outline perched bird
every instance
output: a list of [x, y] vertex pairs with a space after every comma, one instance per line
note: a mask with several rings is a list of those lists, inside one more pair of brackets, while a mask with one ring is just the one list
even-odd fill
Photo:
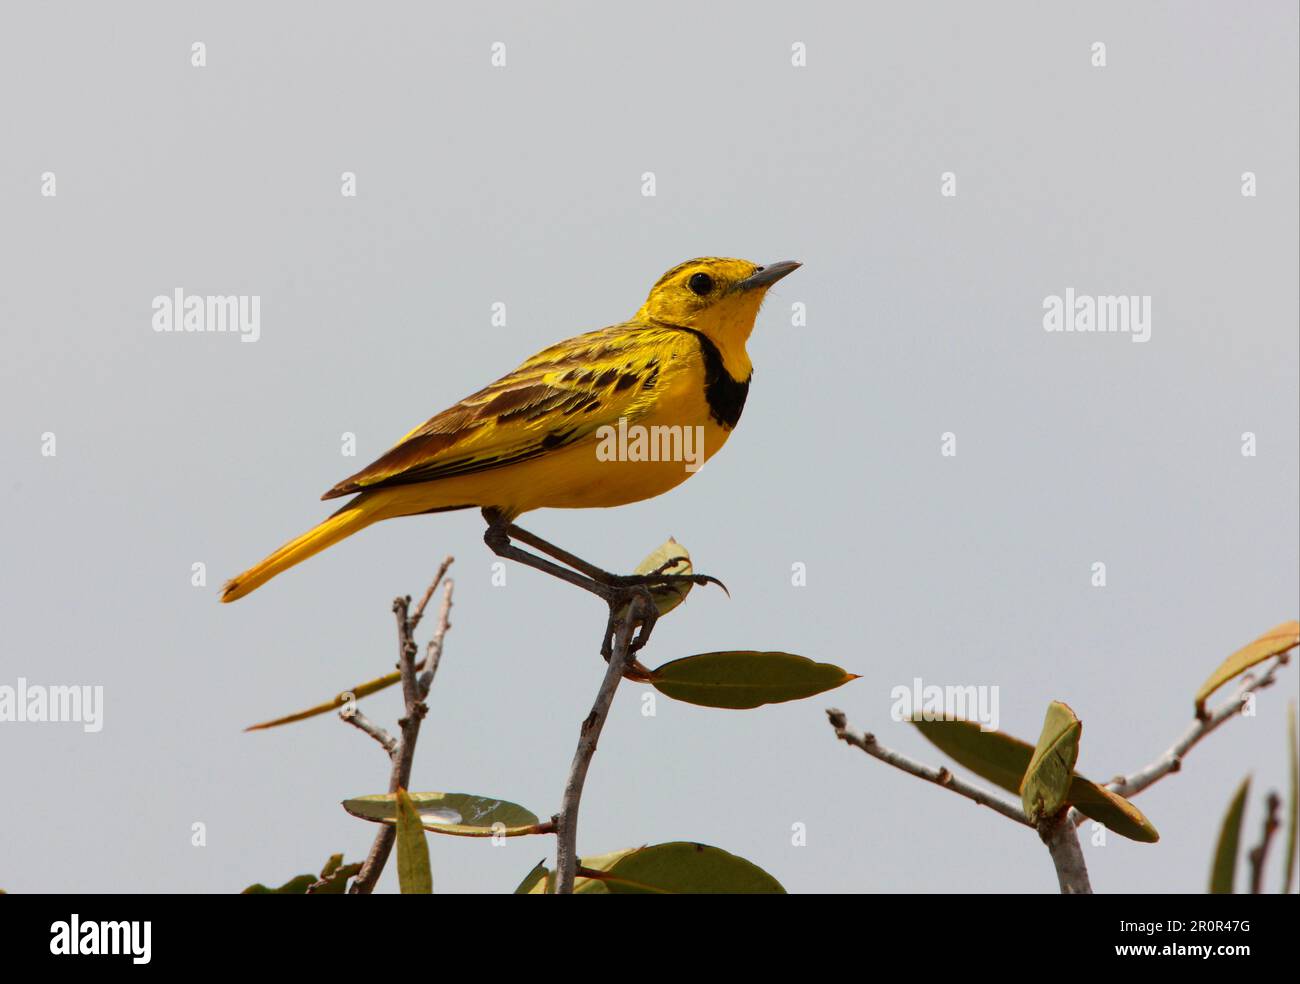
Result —
[[220, 601], [231, 602], [248, 594], [274, 576], [377, 521], [402, 516], [478, 507], [490, 525], [484, 540], [498, 553], [557, 574], [556, 567], [508, 543], [511, 536], [522, 539], [597, 581], [605, 573], [511, 525], [518, 515], [539, 508], [610, 507], [650, 498], [677, 486], [694, 472], [680, 460], [645, 460], [645, 455], [610, 453], [626, 449], [611, 436], [631, 432], [702, 436], [701, 462], [720, 450], [741, 416], [753, 370], [745, 347], [768, 287], [801, 266], [792, 260], [761, 266], [745, 260], [708, 257], [682, 262], [661, 276], [632, 320], [566, 340], [537, 353], [512, 372], [416, 427], [376, 461], [324, 493], [322, 500], [356, 494], [343, 508], [224, 585]]

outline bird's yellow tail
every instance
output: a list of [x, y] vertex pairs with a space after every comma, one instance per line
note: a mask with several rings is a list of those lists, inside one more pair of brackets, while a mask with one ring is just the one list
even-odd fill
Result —
[[287, 543], [253, 567], [226, 582], [222, 590], [220, 602], [231, 602], [247, 595], [275, 576], [373, 523], [392, 515], [384, 497], [363, 494], [310, 530]]

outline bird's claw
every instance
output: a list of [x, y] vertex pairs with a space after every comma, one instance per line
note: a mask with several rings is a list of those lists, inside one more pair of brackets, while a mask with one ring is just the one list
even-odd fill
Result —
[[622, 588], [645, 586], [661, 586], [686, 583], [698, 586], [713, 584], [719, 586], [730, 598], [730, 592], [724, 583], [716, 577], [702, 574], [672, 574], [656, 572], [651, 574], [621, 575], [615, 576], [612, 580], [613, 585]]

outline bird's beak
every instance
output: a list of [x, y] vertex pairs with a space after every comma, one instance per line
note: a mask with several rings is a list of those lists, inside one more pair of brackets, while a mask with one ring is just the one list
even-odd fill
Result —
[[767, 288], [800, 267], [801, 263], [794, 261], [782, 261], [759, 267], [751, 276], [737, 284], [735, 290], [747, 290], [757, 288]]

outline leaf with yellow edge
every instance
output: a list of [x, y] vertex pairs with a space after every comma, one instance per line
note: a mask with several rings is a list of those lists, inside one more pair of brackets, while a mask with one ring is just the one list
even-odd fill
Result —
[[816, 662], [806, 657], [780, 652], [729, 651], [700, 654], [672, 661], [652, 671], [649, 682], [662, 693], [674, 699], [701, 706], [731, 709], [745, 709], [804, 698], [833, 689], [858, 678], [835, 665]]
[[1049, 704], [1040, 738], [1025, 772], [1019, 790], [1026, 815], [1032, 823], [1037, 823], [1041, 818], [1055, 816], [1064, 805], [1070, 789], [1074, 766], [1078, 757], [1082, 725], [1072, 710], [1062, 702], [1054, 701]]
[[[247, 727], [245, 731], [263, 730], [307, 719], [342, 707], [351, 700], [358, 700], [400, 682], [400, 671], [395, 671], [367, 682], [339, 694], [328, 702], [317, 705], [309, 709]], [[415, 668], [420, 669], [423, 664], [422, 660]]]
[[1258, 663], [1279, 655], [1300, 644], [1300, 622], [1293, 620], [1278, 625], [1229, 657], [1213, 672], [1196, 694], [1195, 703], [1197, 717], [1204, 717], [1205, 705], [1209, 696], [1222, 685]]
[[1282, 893], [1289, 894], [1295, 869], [1296, 859], [1298, 816], [1300, 812], [1300, 753], [1297, 748], [1297, 718], [1296, 703], [1293, 699], [1288, 706], [1287, 730], [1288, 742], [1288, 759], [1290, 776], [1287, 829], [1287, 844]]
[[[917, 718], [911, 721], [928, 740], [961, 766], [1005, 790], [1018, 794], [1025, 774], [1033, 757], [1034, 749], [1025, 742], [998, 731], [983, 731], [977, 722], [961, 720], [925, 720]], [[1070, 788], [1065, 802], [1076, 807], [1080, 812], [1124, 837], [1146, 843], [1155, 843], [1159, 834], [1149, 820], [1130, 802], [1076, 773], [1072, 773]]]
[[432, 894], [432, 876], [427, 842], [420, 816], [406, 790], [399, 788], [396, 794], [397, 817], [396, 828], [397, 867], [400, 894]]
[[1209, 888], [1210, 894], [1233, 894], [1240, 836], [1245, 806], [1251, 780], [1249, 775], [1238, 788], [1224, 817], [1214, 855]]
[[[539, 818], [523, 807], [511, 802], [471, 794], [435, 792], [414, 792], [406, 794], [415, 808], [425, 829], [431, 832], [472, 837], [490, 837], [495, 835], [509, 837], [530, 835], [541, 832]], [[341, 803], [347, 812], [361, 819], [392, 824], [397, 816], [394, 794], [377, 794], [348, 799]]]
[[1085, 779], [1076, 773], [1072, 779], [1067, 801], [1086, 816], [1122, 836], [1143, 843], [1156, 843], [1159, 839], [1159, 834], [1153, 825], [1131, 801], [1102, 786]]
[[[637, 575], [647, 575], [657, 573], [680, 575], [693, 574], [693, 569], [689, 552], [671, 536], [665, 543], [645, 557], [633, 572]], [[653, 586], [649, 592], [661, 618], [683, 602], [694, 584], [686, 581]], [[628, 605], [623, 607], [622, 614], [626, 614]]]

